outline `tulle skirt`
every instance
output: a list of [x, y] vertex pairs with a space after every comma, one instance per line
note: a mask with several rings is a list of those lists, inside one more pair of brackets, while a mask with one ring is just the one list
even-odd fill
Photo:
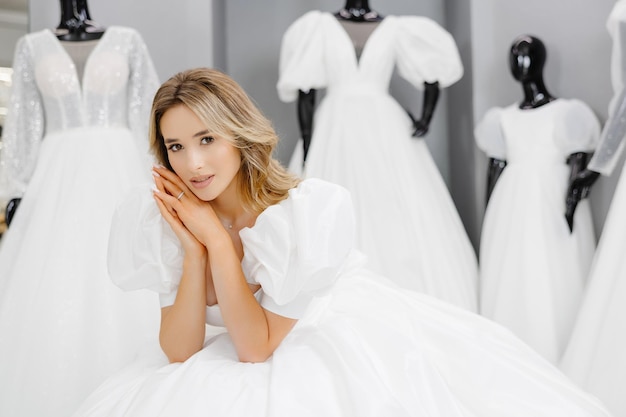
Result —
[[113, 285], [107, 274], [106, 259], [110, 221], [117, 202], [134, 184], [151, 176], [146, 158], [138, 153], [130, 132], [126, 129], [84, 128], [47, 135], [43, 140], [36, 169], [10, 227], [1, 239], [0, 254], [0, 416], [15, 417], [27, 416], [66, 417], [106, 378], [130, 362], [145, 344], [156, 344], [159, 324], [159, 303], [156, 294], [145, 291], [125, 293]]
[[239, 363], [230, 338], [223, 328], [212, 328], [203, 349], [184, 362], [169, 364], [163, 353], [157, 350], [146, 353], [141, 360], [106, 382], [83, 404], [74, 417], [226, 416], [230, 417], [277, 416], [356, 416], [363, 417], [386, 416], [508, 416], [609, 416], [598, 401], [580, 390], [554, 367], [505, 329], [482, 317], [425, 295], [401, 289], [385, 279], [362, 269], [356, 269], [341, 277], [330, 295], [315, 300], [269, 360], [262, 363]]

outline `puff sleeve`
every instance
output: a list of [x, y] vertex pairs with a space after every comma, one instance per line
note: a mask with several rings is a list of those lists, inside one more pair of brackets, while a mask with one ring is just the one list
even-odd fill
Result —
[[597, 145], [600, 133], [600, 125], [598, 120], [589, 106], [577, 99], [569, 100], [568, 105], [564, 107], [558, 117], [555, 129], [555, 142], [558, 148], [562, 150], [566, 156], [576, 152], [590, 152], [594, 150]]
[[278, 97], [284, 102], [291, 102], [297, 99], [299, 90], [307, 92], [312, 89], [326, 88], [327, 82], [326, 68], [323, 64], [324, 49], [324, 39], [320, 33], [319, 26], [323, 24], [324, 15], [318, 11], [310, 11], [291, 24], [283, 36], [281, 47], [279, 65], [279, 79], [277, 85]]
[[496, 108], [489, 109], [483, 118], [475, 128], [474, 133], [477, 146], [489, 157], [501, 160], [506, 160], [506, 144], [501, 125], [501, 120], [503, 109], [499, 107], [494, 107]]
[[438, 82], [441, 88], [448, 87], [458, 81], [463, 76], [463, 68], [458, 49], [452, 35], [434, 21], [426, 17], [410, 16], [399, 16], [398, 32], [395, 54], [399, 74], [417, 88], [422, 88], [425, 81], [431, 83]]
[[355, 223], [350, 196], [347, 190], [339, 186], [316, 179], [304, 180], [297, 188], [291, 190], [288, 198], [279, 204], [268, 208], [258, 217], [254, 227], [240, 232], [244, 249], [242, 267], [248, 281], [260, 284], [263, 291], [261, 305], [266, 309], [282, 316], [293, 318], [301, 318], [310, 301], [315, 297], [327, 293], [335, 282], [346, 259], [354, 246], [355, 232]]
[[35, 168], [45, 125], [43, 103], [35, 80], [34, 55], [29, 40], [32, 35], [26, 35], [18, 40], [13, 63], [14, 72], [2, 140], [3, 145], [1, 155], [0, 168], [6, 188], [6, 197], [10, 198], [23, 196]]
[[127, 291], [145, 288], [158, 292], [162, 306], [173, 304], [182, 274], [183, 252], [178, 239], [170, 227], [162, 217], [152, 196], [151, 186], [147, 184], [132, 190], [116, 209], [112, 221], [109, 239], [107, 259], [110, 278], [120, 288]]

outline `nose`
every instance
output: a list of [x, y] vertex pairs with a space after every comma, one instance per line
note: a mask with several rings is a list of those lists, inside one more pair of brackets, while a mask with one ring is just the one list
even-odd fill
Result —
[[189, 152], [188, 151], [187, 157], [188, 155], [187, 162], [188, 168], [193, 171], [199, 170], [204, 167], [204, 159], [201, 152], [198, 150], [194, 149]]

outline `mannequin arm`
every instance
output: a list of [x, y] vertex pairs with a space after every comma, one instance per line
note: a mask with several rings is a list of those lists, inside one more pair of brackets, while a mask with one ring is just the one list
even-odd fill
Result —
[[21, 198], [12, 198], [8, 203], [6, 209], [6, 213], [5, 220], [7, 227], [11, 225], [10, 224], [21, 201]]
[[508, 163], [504, 160], [494, 158], [490, 158], [489, 160], [487, 180], [487, 184], [486, 199], [485, 204], [487, 205], [488, 203], [496, 183], [499, 177]]
[[422, 115], [420, 120], [416, 120], [410, 112], [407, 112], [413, 122], [414, 128], [412, 135], [414, 137], [422, 137], [428, 132], [429, 126], [437, 104], [439, 96], [439, 86], [438, 82], [430, 83], [424, 82], [424, 94], [422, 110]]
[[311, 141], [313, 124], [313, 119], [315, 108], [315, 104], [316, 90], [312, 89], [308, 92], [299, 91], [298, 104], [297, 108], [298, 114], [298, 119], [302, 140], [303, 138], [303, 163], [306, 159]]
[[566, 196], [566, 211], [565, 215], [570, 231], [573, 232], [573, 224], [574, 214], [577, 206], [580, 201], [588, 196], [591, 187], [598, 178], [600, 174], [585, 168], [590, 155], [584, 152], [578, 152], [570, 155], [567, 161], [571, 168], [568, 190]]

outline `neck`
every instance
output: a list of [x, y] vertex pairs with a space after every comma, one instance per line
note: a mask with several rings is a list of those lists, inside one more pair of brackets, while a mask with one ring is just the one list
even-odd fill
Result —
[[525, 82], [522, 85], [524, 93], [524, 101], [521, 103], [520, 108], [534, 108], [539, 107], [552, 101], [556, 99], [548, 91], [545, 86], [542, 79], [537, 80]]
[[378, 21], [383, 18], [375, 11], [371, 10], [367, 0], [350, 0], [345, 2], [345, 6], [334, 15], [341, 19], [361, 22], [366, 21]]
[[239, 229], [247, 224], [248, 215], [249, 213], [244, 207], [238, 192], [235, 179], [230, 186], [219, 195], [219, 197], [211, 201], [210, 204], [221, 223], [228, 229]]
[[61, 21], [57, 27], [55, 33], [60, 40], [74, 41], [95, 40], [100, 38], [104, 32], [104, 29], [95, 23], [90, 16], [86, 0], [60, 0], [61, 12]]

